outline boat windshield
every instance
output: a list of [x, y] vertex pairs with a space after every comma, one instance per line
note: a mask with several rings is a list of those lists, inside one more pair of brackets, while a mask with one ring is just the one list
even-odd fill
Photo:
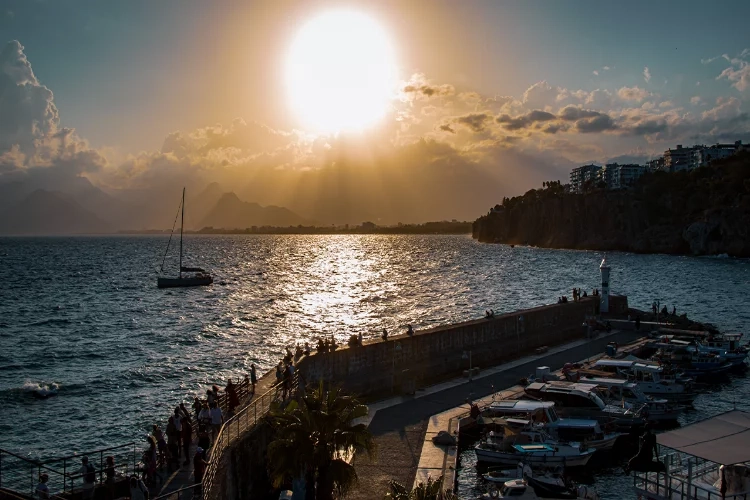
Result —
[[554, 408], [555, 407], [551, 407], [547, 409], [549, 410], [548, 411], [550, 422], [555, 422], [559, 420], [559, 418]]
[[588, 393], [589, 399], [597, 406], [601, 409], [604, 409], [606, 405], [604, 403], [600, 397], [592, 391]]

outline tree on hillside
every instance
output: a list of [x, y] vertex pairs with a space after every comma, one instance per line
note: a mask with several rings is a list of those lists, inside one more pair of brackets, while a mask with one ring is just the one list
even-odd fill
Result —
[[367, 415], [368, 408], [352, 397], [344, 395], [340, 389], [324, 389], [322, 382], [316, 389], [308, 391], [305, 396], [292, 401], [285, 408], [278, 404], [273, 406], [268, 417], [275, 432], [274, 438], [268, 448], [268, 459], [271, 476], [276, 487], [280, 487], [290, 481], [301, 481], [305, 486], [305, 498], [309, 500], [328, 500], [345, 495], [357, 481], [355, 469], [345, 458], [353, 453], [365, 452], [371, 457], [375, 450], [375, 443], [371, 434], [364, 424], [353, 425], [354, 420]]

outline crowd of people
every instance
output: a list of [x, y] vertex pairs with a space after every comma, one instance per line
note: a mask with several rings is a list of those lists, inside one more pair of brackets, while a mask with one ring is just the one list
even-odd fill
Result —
[[[581, 291], [581, 288], [573, 288], [572, 293], [573, 301], [577, 302], [583, 298], [588, 297], [588, 294], [586, 290]], [[566, 296], [559, 296], [557, 303], [560, 304], [569, 302], [568, 297]], [[592, 291], [592, 296], [599, 296], [599, 290], [595, 287]]]

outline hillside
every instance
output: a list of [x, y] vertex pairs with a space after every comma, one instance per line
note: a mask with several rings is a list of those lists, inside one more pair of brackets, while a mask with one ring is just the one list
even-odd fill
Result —
[[534, 245], [542, 247], [559, 248], [630, 251], [634, 252], [705, 255], [727, 254], [731, 256], [750, 257], [750, 153], [746, 152], [690, 172], [646, 174], [632, 189], [617, 191], [598, 190], [583, 194], [565, 193], [561, 186], [555, 183], [544, 189], [530, 191], [522, 196], [506, 199], [488, 214], [476, 220], [473, 225], [473, 237], [481, 242]]
[[108, 225], [95, 215], [81, 206], [68, 195], [57, 192], [41, 190], [36, 190], [21, 201], [7, 209], [7, 217], [3, 217], [0, 221], [0, 233], [9, 234], [32, 234], [43, 235], [100, 233], [108, 230]]
[[256, 203], [243, 202], [233, 193], [225, 193], [208, 213], [202, 222], [201, 227], [207, 227], [231, 229], [240, 228], [249, 228], [253, 226], [274, 226], [283, 227], [304, 224], [310, 222], [284, 207], [271, 206], [263, 207]]

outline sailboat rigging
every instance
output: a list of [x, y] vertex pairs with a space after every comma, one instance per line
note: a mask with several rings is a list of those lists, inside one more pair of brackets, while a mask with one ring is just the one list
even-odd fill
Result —
[[[179, 272], [177, 278], [158, 277], [157, 282], [158, 288], [205, 286], [213, 283], [213, 279], [211, 275], [200, 267], [187, 267], [183, 266], [183, 239], [184, 219], [185, 197], [185, 188], [183, 188], [182, 198], [179, 210], [178, 211], [178, 216], [181, 212], [180, 242]], [[164, 264], [171, 242], [174, 231], [174, 223], [172, 230], [164, 256], [162, 263], [161, 272], [164, 272]], [[175, 216], [175, 223], [176, 225], [177, 216]]]

